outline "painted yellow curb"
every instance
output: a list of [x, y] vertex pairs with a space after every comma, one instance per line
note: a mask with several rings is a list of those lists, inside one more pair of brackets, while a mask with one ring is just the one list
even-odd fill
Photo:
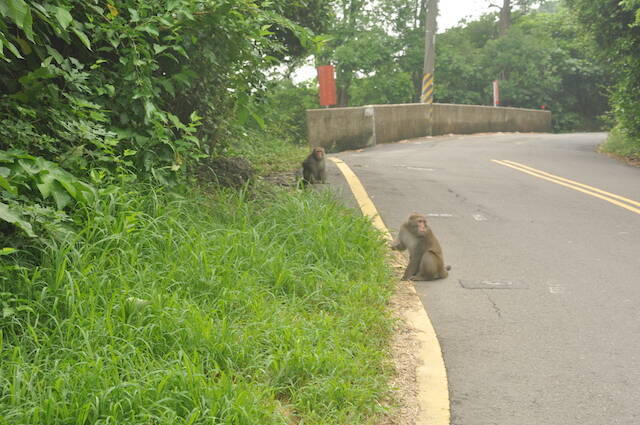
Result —
[[[432, 324], [412, 284], [411, 289], [416, 296], [412, 297], [414, 305], [402, 312], [401, 312], [408, 324], [415, 329], [420, 348], [417, 355], [420, 363], [416, 371], [418, 390], [418, 405], [419, 411], [416, 421], [416, 425], [450, 425], [450, 406], [447, 375], [441, 348]], [[336, 157], [330, 157], [344, 176], [364, 215], [371, 218], [374, 226], [384, 234], [387, 239], [391, 241], [391, 236], [376, 208], [359, 179], [346, 163]], [[406, 261], [403, 256], [398, 253], [395, 260], [401, 263]]]

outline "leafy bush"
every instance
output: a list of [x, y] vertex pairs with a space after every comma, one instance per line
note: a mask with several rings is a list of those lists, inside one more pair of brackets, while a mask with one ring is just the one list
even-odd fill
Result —
[[638, 91], [640, 80], [640, 0], [610, 0], [594, 2], [586, 0], [567, 0], [572, 12], [580, 21], [583, 31], [597, 42], [600, 59], [608, 65], [608, 70], [612, 75], [614, 82], [610, 95], [611, 111], [617, 127], [615, 138], [623, 139], [627, 141], [624, 145], [632, 144], [640, 149], [640, 98]]
[[65, 220], [66, 216], [60, 212], [75, 202], [84, 205], [89, 205], [93, 203], [96, 197], [96, 190], [90, 185], [78, 179], [55, 164], [42, 158], [29, 155], [19, 151], [0, 151], [0, 194], [6, 203], [0, 201], [0, 235], [12, 234], [12, 228], [7, 226], [6, 223], [13, 225], [25, 232], [29, 237], [37, 237], [28, 216], [43, 224], [56, 224]]
[[[75, 172], [85, 172], [96, 167], [119, 173], [126, 169], [144, 177], [153, 177], [164, 183], [175, 181], [181, 172], [192, 169], [198, 159], [211, 153], [238, 112], [247, 108], [249, 94], [261, 89], [264, 81], [263, 71], [276, 61], [272, 54], [285, 54], [284, 42], [310, 44], [308, 31], [273, 11], [282, 9], [278, 2], [255, 3], [251, 0], [125, 0], [117, 2], [99, 2], [95, 0], [43, 0], [39, 2], [12, 1], [0, 3], [0, 55], [5, 61], [0, 64], [0, 148], [21, 150], [54, 161]], [[299, 16], [300, 7], [295, 5], [287, 12]], [[288, 36], [283, 39], [272, 32], [271, 27]], [[314, 6], [328, 14], [321, 1]]]

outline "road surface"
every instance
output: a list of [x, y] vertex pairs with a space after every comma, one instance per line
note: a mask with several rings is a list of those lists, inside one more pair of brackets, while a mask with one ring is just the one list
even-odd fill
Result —
[[[640, 425], [640, 169], [594, 152], [607, 135], [600, 133], [554, 135], [536, 134], [501, 134], [436, 137], [378, 146], [358, 152], [346, 152], [338, 154], [360, 178], [387, 226], [394, 233], [411, 212], [425, 213], [443, 248], [446, 263], [454, 267], [447, 280], [415, 283], [417, 290], [431, 318], [441, 344], [448, 374], [452, 425]], [[341, 185], [335, 169], [329, 181]]]

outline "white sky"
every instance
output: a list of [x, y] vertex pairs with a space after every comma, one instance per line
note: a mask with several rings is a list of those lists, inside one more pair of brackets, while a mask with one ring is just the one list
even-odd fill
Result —
[[[489, 4], [492, 2], [488, 0], [439, 0], [438, 5], [439, 10], [438, 23], [438, 33], [456, 25], [462, 18], [478, 18], [481, 14], [498, 10], [494, 8], [489, 9]], [[502, 3], [498, 1], [494, 1], [494, 3]]]

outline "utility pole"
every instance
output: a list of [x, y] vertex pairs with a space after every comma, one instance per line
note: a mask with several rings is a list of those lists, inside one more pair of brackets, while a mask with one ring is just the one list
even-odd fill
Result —
[[421, 98], [421, 103], [432, 104], [433, 102], [433, 82], [435, 59], [435, 39], [437, 27], [438, 0], [429, 0], [426, 2], [425, 29], [425, 48], [423, 74]]

